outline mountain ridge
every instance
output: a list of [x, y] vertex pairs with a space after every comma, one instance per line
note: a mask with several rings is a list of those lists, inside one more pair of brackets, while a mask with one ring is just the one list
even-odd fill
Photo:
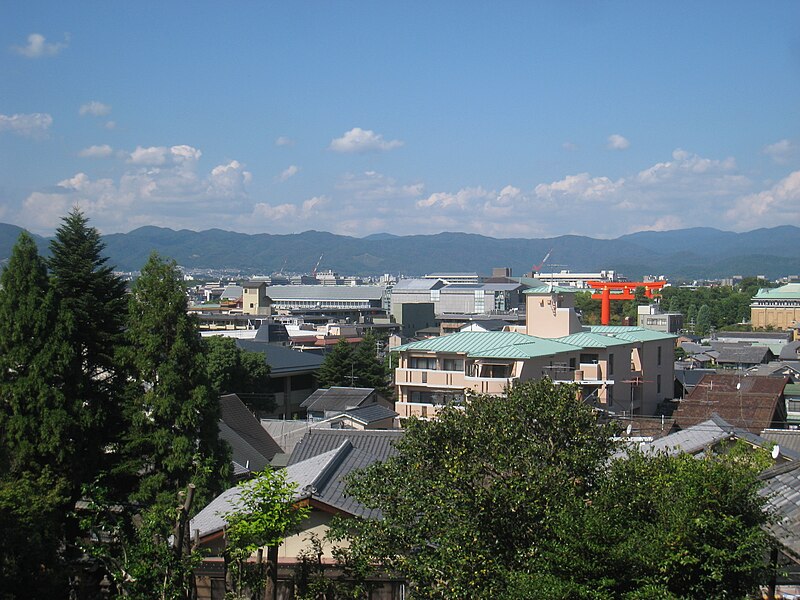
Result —
[[[601, 239], [577, 235], [565, 235], [546, 238], [494, 238], [466, 232], [448, 232], [402, 236], [381, 233], [359, 238], [312, 230], [294, 234], [247, 234], [218, 229], [196, 231], [144, 226], [125, 233], [103, 235], [108, 261], [122, 271], [136, 271], [142, 267], [152, 250], [173, 259], [182, 267], [198, 269], [234, 269], [246, 274], [266, 274], [279, 271], [301, 273], [310, 272], [322, 254], [319, 269], [366, 276], [386, 273], [416, 275], [439, 271], [473, 271], [488, 275], [493, 267], [510, 267], [517, 276], [527, 272], [549, 252], [551, 256], [542, 271], [568, 269], [575, 272], [585, 271], [616, 270], [633, 279], [648, 274], [684, 279], [709, 278], [736, 275], [764, 275], [771, 278], [800, 272], [800, 227], [785, 225], [738, 233], [703, 227], [659, 232], [647, 231], [624, 235], [614, 239]], [[0, 222], [0, 261], [7, 259], [22, 227]], [[49, 239], [34, 235], [41, 252], [46, 255]]]

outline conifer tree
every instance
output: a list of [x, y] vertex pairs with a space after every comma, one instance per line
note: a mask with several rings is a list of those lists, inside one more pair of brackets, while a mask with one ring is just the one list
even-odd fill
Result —
[[69, 471], [68, 453], [65, 449], [74, 416], [67, 413], [63, 397], [51, 367], [56, 358], [50, 338], [55, 325], [55, 304], [49, 285], [46, 267], [32, 238], [23, 231], [14, 247], [8, 263], [0, 278], [0, 532], [0, 595], [11, 598], [60, 596], [67, 580], [59, 557], [63, 542], [61, 526], [71, 507], [68, 484], [64, 474]]
[[322, 388], [355, 386], [357, 384], [355, 371], [354, 356], [354, 352], [350, 344], [345, 338], [341, 338], [330, 353], [326, 355], [322, 364], [316, 374], [318, 385]]
[[51, 285], [58, 308], [57, 324], [48, 341], [54, 355], [51, 367], [64, 400], [64, 410], [70, 421], [69, 435], [62, 441], [69, 463], [74, 496], [79, 494], [81, 484], [91, 482], [99, 473], [110, 469], [118, 454], [113, 451], [121, 432], [121, 398], [126, 379], [116, 357], [123, 334], [125, 298], [125, 284], [113, 271], [102, 254], [104, 246], [96, 229], [88, 225], [88, 220], [77, 208], [63, 219], [50, 246]]
[[175, 494], [192, 481], [198, 488], [198, 506], [219, 492], [225, 484], [229, 470], [227, 446], [218, 440], [219, 401], [209, 385], [201, 340], [195, 318], [187, 314], [187, 302], [175, 261], [165, 262], [155, 253], [150, 256], [134, 286], [130, 297], [127, 357], [136, 381], [140, 382], [140, 390], [128, 407], [125, 449], [129, 468], [142, 474], [133, 499], [146, 505], [174, 501]]
[[362, 341], [353, 353], [354, 373], [356, 378], [355, 385], [359, 387], [374, 388], [386, 396], [389, 392], [389, 387], [387, 377], [387, 370], [385, 364], [377, 357], [377, 351], [378, 339], [372, 331], [368, 330], [364, 335]]
[[32, 238], [23, 231], [14, 247], [6, 269], [2, 273], [0, 295], [0, 427], [4, 473], [15, 473], [47, 464], [58, 465], [64, 462], [64, 445], [72, 416], [65, 413], [63, 397], [52, 376], [51, 364], [53, 346], [48, 341], [55, 325], [55, 307], [52, 292], [49, 288], [46, 266]]

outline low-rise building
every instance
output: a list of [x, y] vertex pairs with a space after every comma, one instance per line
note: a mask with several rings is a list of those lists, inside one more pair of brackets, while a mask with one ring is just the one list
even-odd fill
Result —
[[800, 283], [791, 283], [780, 287], [768, 289], [763, 288], [759, 290], [753, 298], [751, 304], [751, 323], [754, 328], [771, 328], [784, 330], [794, 328], [800, 325]]

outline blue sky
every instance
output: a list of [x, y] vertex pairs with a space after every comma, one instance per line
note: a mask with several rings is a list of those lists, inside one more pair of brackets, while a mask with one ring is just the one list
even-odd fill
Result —
[[357, 236], [386, 231], [397, 235], [463, 231], [499, 237], [546, 237], [570, 233], [609, 238], [639, 230], [708, 226], [737, 231], [800, 222], [800, 2], [269, 2], [0, 2], [0, 220], [50, 235], [69, 208], [79, 205], [103, 233], [128, 231], [144, 224], [198, 230], [218, 228], [251, 233], [290, 233], [313, 229]]

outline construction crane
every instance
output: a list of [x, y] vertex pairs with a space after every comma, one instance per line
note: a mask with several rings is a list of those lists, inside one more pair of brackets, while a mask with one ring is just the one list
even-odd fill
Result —
[[550, 249], [544, 257], [540, 263], [540, 264], [532, 266], [532, 274], [534, 274], [539, 273], [539, 272], [545, 264], [549, 258], [553, 250], [554, 249]]
[[312, 277], [316, 277], [318, 268], [319, 267], [321, 262], [324, 255], [324, 253], [322, 253], [319, 258], [316, 264], [311, 273]]

